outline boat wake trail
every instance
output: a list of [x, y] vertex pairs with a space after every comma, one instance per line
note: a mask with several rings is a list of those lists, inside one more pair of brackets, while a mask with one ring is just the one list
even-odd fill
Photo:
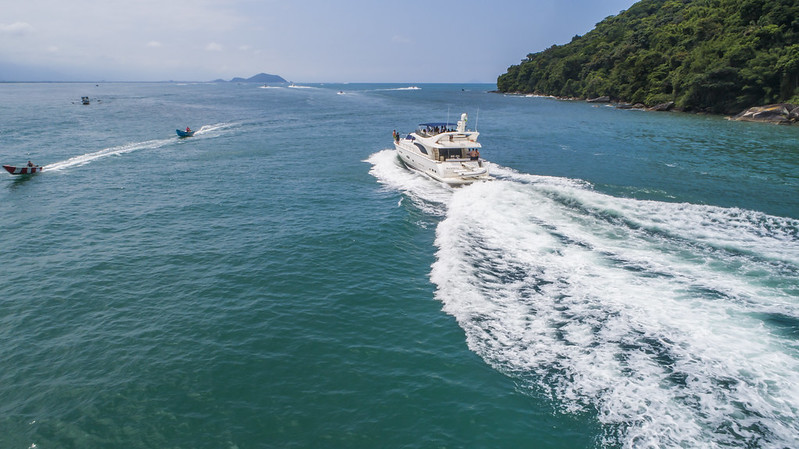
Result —
[[489, 364], [519, 381], [531, 395], [547, 397], [560, 412], [595, 415], [604, 430], [598, 445], [629, 447], [799, 447], [799, 221], [745, 210], [618, 198], [595, 192], [585, 182], [520, 174], [495, 165], [491, 174], [502, 179], [427, 196], [433, 182], [423, 186], [392, 161], [388, 150], [371, 156], [372, 173], [383, 184], [434, 210], [437, 206], [436, 259], [430, 275], [445, 312], [454, 316], [465, 332], [468, 346]]
[[395, 150], [386, 149], [372, 155], [367, 161], [373, 165], [370, 173], [389, 189], [400, 191], [407, 195], [414, 205], [425, 213], [434, 216], [444, 216], [445, 206], [452, 194], [452, 188], [443, 183], [434, 183], [430, 178], [406, 168], [398, 158]]
[[[141, 150], [150, 150], [160, 148], [170, 144], [174, 144], [177, 140], [177, 136], [166, 139], [162, 139], [131, 143], [123, 145], [107, 148], [94, 152], [81, 155], [75, 156], [66, 160], [49, 164], [44, 167], [48, 172], [56, 171], [84, 165], [96, 160], [110, 156], [114, 156]], [[230, 123], [221, 123], [210, 125], [204, 125], [199, 129], [195, 131], [195, 138], [203, 135], [214, 136], [216, 132], [230, 128], [237, 125]]]
[[417, 86], [407, 86], [409, 87], [388, 88], [378, 89], [374, 89], [377, 91], [412, 91], [421, 90], [421, 88]]
[[51, 172], [84, 165], [98, 159], [132, 152], [145, 149], [154, 149], [159, 148], [171, 143], [174, 143], [174, 139], [162, 139], [128, 144], [114, 147], [107, 148], [94, 152], [76, 156], [66, 160], [49, 164], [44, 167], [47, 171]]
[[217, 123], [219, 124], [205, 125], [201, 126], [198, 130], [195, 131], [195, 136], [206, 134], [210, 134], [216, 131], [224, 130], [238, 125], [234, 123]]

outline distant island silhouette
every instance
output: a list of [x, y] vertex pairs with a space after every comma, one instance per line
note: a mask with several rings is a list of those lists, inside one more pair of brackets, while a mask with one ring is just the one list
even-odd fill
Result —
[[[278, 75], [269, 74], [265, 73], [260, 73], [249, 78], [236, 77], [230, 80], [229, 82], [236, 82], [269, 83], [287, 83], [288, 81]], [[213, 82], [228, 82], [228, 81], [222, 79], [218, 79]]]

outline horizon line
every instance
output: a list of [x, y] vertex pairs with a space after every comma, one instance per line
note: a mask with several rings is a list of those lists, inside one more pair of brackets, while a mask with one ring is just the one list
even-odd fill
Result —
[[[257, 81], [238, 81], [217, 79], [217, 80], [202, 81], [198, 80], [160, 80], [156, 81], [134, 80], [0, 80], [0, 84], [37, 84], [58, 83], [71, 84], [126, 83], [191, 83], [214, 84], [235, 83], [240, 84], [244, 83], [251, 84], [288, 84], [297, 83], [292, 81], [282, 82], [264, 83]], [[496, 82], [480, 81], [458, 82], [436, 82], [414, 81], [394, 81], [390, 82], [374, 81], [308, 81], [310, 82], [300, 81], [298, 83], [307, 84], [496, 84]]]

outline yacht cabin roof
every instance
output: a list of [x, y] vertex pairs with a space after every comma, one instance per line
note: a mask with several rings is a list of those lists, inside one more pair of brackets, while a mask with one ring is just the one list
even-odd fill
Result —
[[431, 128], [438, 127], [456, 127], [457, 125], [456, 123], [438, 122], [433, 122], [431, 123], [422, 123], [417, 126], [422, 127], [433, 127]]

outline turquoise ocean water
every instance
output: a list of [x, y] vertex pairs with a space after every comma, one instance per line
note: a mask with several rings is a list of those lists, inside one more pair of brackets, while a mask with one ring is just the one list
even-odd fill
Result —
[[[0, 448], [551, 448], [798, 447], [799, 433], [799, 128], [731, 122], [719, 117], [620, 110], [583, 103], [489, 93], [491, 85], [414, 85], [337, 84], [266, 88], [248, 84], [103, 84], [0, 84], [0, 163], [21, 165], [28, 160], [47, 166], [44, 173], [23, 179], [0, 173]], [[477, 128], [496, 181], [452, 190], [404, 169], [391, 148], [391, 131], [410, 132], [419, 122], [452, 120], [467, 111], [470, 128]], [[175, 128], [196, 128], [194, 138], [178, 140]], [[78, 103], [84, 94], [94, 101], [87, 107]]]

